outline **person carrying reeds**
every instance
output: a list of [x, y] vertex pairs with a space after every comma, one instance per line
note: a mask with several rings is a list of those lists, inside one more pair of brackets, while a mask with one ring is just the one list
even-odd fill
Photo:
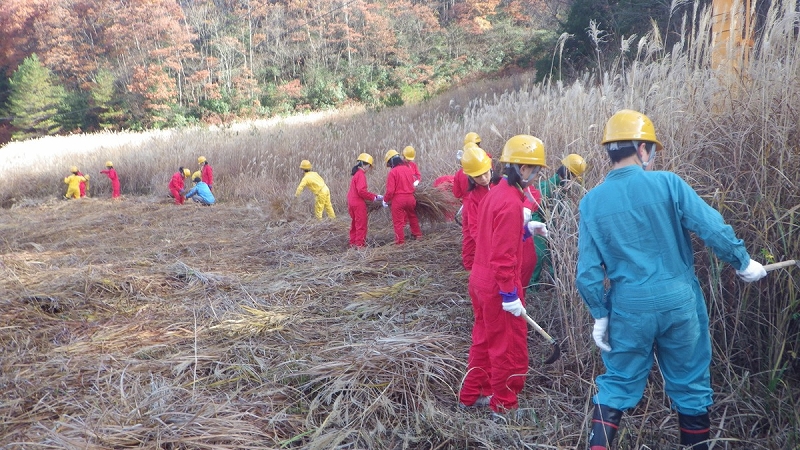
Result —
[[203, 182], [207, 185], [209, 189], [213, 191], [213, 168], [207, 160], [205, 156], [201, 156], [196, 160], [200, 166], [201, 178]]
[[596, 378], [597, 392], [594, 398], [589, 447], [595, 450], [610, 448], [624, 412], [636, 406], [642, 396], [655, 356], [664, 381], [665, 390], [678, 414], [681, 445], [707, 450], [710, 431], [708, 408], [713, 402], [709, 368], [712, 354], [707, 308], [694, 267], [694, 255], [690, 233], [694, 233], [722, 259], [735, 267], [737, 275], [748, 283], [767, 276], [763, 266], [751, 258], [744, 245], [718, 211], [711, 207], [680, 177], [670, 172], [653, 170], [654, 157], [663, 147], [648, 116], [632, 110], [620, 110], [607, 121], [601, 142], [609, 156], [612, 166], [603, 183], [589, 191], [579, 204], [580, 219], [576, 286], [594, 320], [592, 336], [601, 352], [606, 371]]
[[[567, 186], [572, 179], [582, 182], [582, 177], [588, 167], [584, 157], [574, 153], [568, 155], [561, 160], [561, 165], [552, 176], [538, 183], [538, 189], [542, 201], [558, 197], [560, 191]], [[533, 239], [536, 256], [536, 261], [531, 276], [523, 276], [523, 284], [533, 291], [537, 291], [543, 267], [547, 266], [552, 275], [551, 257], [546, 238], [537, 234]], [[545, 222], [542, 208], [531, 208], [530, 221]]]
[[112, 161], [106, 161], [105, 165], [105, 169], [100, 171], [101, 174], [105, 174], [109, 179], [111, 183], [112, 189], [112, 199], [116, 199], [120, 197], [120, 182], [116, 170], [114, 169]]
[[545, 147], [540, 139], [528, 135], [518, 135], [507, 140], [499, 161], [504, 164], [502, 179], [487, 193], [478, 210], [475, 256], [469, 279], [469, 291], [475, 314], [466, 376], [459, 394], [460, 403], [466, 407], [479, 405], [488, 398], [489, 407], [496, 414], [506, 414], [519, 407], [518, 395], [523, 388], [528, 368], [527, 322], [519, 317], [525, 312], [520, 274], [523, 235], [534, 230], [523, 223], [523, 189], [533, 181], [545, 164]]
[[366, 172], [370, 170], [373, 166], [374, 161], [372, 156], [366, 153], [362, 153], [357, 156], [356, 164], [351, 171], [351, 180], [347, 196], [348, 208], [348, 212], [351, 218], [351, 223], [349, 233], [349, 246], [355, 248], [362, 248], [366, 246], [366, 240], [368, 224], [368, 212], [366, 202], [380, 201], [383, 200], [383, 196], [370, 192], [367, 187]]
[[319, 220], [323, 219], [323, 209], [329, 218], [335, 219], [335, 213], [331, 201], [330, 190], [320, 175], [316, 172], [312, 171], [312, 163], [308, 160], [302, 160], [299, 167], [305, 173], [295, 192], [295, 197], [299, 197], [303, 190], [306, 186], [315, 196], [314, 215]]
[[71, 174], [64, 178], [64, 183], [68, 185], [68, 187], [65, 196], [66, 199], [78, 199], [85, 196], [85, 190], [82, 196], [81, 188], [81, 184], [87, 183], [88, 177], [83, 175], [78, 169], [77, 166], [72, 166], [70, 169]]
[[415, 149], [411, 146], [406, 146], [403, 150], [401, 156], [403, 160], [411, 169], [414, 175], [414, 181], [413, 186], [416, 188], [419, 184], [421, 180], [421, 174], [419, 169], [417, 165], [414, 161], [415, 159], [416, 153]]
[[184, 204], [184, 179], [189, 177], [191, 173], [189, 168], [179, 167], [179, 169], [172, 177], [168, 187], [171, 195], [174, 199], [175, 205], [180, 205]]
[[202, 175], [200, 171], [197, 171], [192, 174], [192, 180], [195, 186], [189, 190], [185, 195], [186, 200], [190, 198], [204, 206], [209, 206], [215, 204], [215, 198], [210, 188], [202, 179]]
[[383, 197], [384, 203], [388, 203], [390, 207], [395, 238], [394, 244], [399, 245], [404, 244], [405, 238], [404, 232], [405, 224], [408, 223], [411, 231], [412, 239], [418, 239], [423, 237], [416, 212], [416, 199], [414, 195], [414, 175], [411, 168], [403, 162], [397, 150], [392, 149], [387, 152], [385, 158], [386, 166], [390, 168], [387, 178], [386, 189]]

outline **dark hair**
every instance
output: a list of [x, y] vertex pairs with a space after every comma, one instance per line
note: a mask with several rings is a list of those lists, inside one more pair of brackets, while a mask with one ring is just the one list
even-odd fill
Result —
[[178, 171], [178, 173], [179, 171], [182, 175], [184, 171], [184, 168], [185, 167], [181, 166]]
[[517, 186], [521, 187], [521, 178], [517, 170], [510, 164], [506, 164], [504, 167], [503, 174], [507, 179], [509, 186]]
[[355, 175], [356, 172], [362, 167], [363, 167], [364, 162], [359, 160], [356, 165], [352, 168], [351, 172], [351, 176]]
[[400, 155], [396, 155], [389, 159], [390, 160], [386, 163], [388, 167], [393, 168], [404, 163]]
[[608, 143], [605, 146], [612, 163], [616, 163], [636, 153], [638, 148], [642, 143], [646, 144], [648, 151], [654, 151], [656, 144], [648, 141], [621, 141]]

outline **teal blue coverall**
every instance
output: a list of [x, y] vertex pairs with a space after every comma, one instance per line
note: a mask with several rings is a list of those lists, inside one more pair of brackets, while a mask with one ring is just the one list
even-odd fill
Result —
[[[611, 351], [601, 353], [607, 371], [596, 379], [598, 390], [593, 402], [623, 411], [634, 407], [641, 398], [656, 353], [665, 382], [665, 391], [679, 413], [694, 416], [704, 414], [712, 403], [709, 368], [711, 359], [711, 346], [706, 305], [694, 268], [693, 250], [689, 232], [695, 233], [718, 257], [738, 270], [746, 268], [750, 259], [742, 240], [738, 239], [718, 211], [710, 206], [679, 176], [666, 171], [647, 171], [637, 165], [611, 170], [601, 184], [591, 190], [581, 201], [576, 286], [594, 319], [609, 317], [608, 334]], [[610, 280], [610, 289], [605, 291], [604, 278]]]

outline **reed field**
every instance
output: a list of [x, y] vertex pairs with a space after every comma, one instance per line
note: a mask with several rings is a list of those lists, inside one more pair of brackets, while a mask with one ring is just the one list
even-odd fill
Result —
[[[260, 126], [180, 129], [132, 140], [109, 134], [103, 142], [65, 148], [55, 139], [8, 144], [0, 153], [0, 442], [7, 449], [564, 449], [585, 448], [595, 377], [605, 369], [590, 335], [592, 321], [574, 287], [579, 200], [586, 191], [601, 182], [610, 165], [599, 143], [605, 121], [620, 108], [639, 109], [652, 119], [665, 150], [656, 156], [657, 169], [675, 171], [725, 216], [754, 258], [764, 263], [800, 258], [800, 145], [800, 45], [793, 3], [775, 4], [746, 66], [738, 74], [708, 69], [708, 12], [687, 20], [685, 39], [673, 48], [660, 48], [658, 30], [625, 43], [626, 55], [607, 72], [589, 74], [574, 83], [533, 82], [533, 73], [477, 82], [450, 91], [426, 103], [376, 111], [354, 109], [297, 123], [287, 119]], [[529, 315], [560, 342], [563, 357], [551, 366], [542, 364], [552, 349], [531, 329], [529, 333], [530, 362], [518, 420], [497, 423], [486, 409], [459, 409], [457, 394], [465, 373], [472, 321], [466, 274], [460, 263], [461, 227], [444, 219], [456, 206], [431, 185], [436, 177], [457, 171], [455, 155], [468, 131], [478, 131], [488, 152], [498, 158], [505, 140], [516, 134], [533, 134], [545, 142], [550, 176], [567, 153], [581, 153], [591, 165], [582, 184], [573, 183], [546, 204], [553, 270], [526, 299]], [[711, 368], [715, 403], [711, 410], [713, 449], [800, 449], [800, 269], [782, 269], [753, 284], [745, 284], [697, 240], [695, 265], [708, 302], [714, 354]], [[412, 144], [424, 179], [419, 191], [424, 238], [395, 247], [388, 209], [372, 208], [366, 250], [348, 249], [347, 191], [356, 155], [370, 152], [378, 164], [367, 175], [370, 190], [381, 194], [386, 177], [383, 154]], [[641, 403], [624, 416], [616, 449], [678, 449], [678, 425], [658, 371], [653, 371]], [[166, 186], [180, 165], [195, 170], [201, 154], [214, 166], [216, 206], [173, 205]], [[310, 192], [294, 198], [302, 159], [309, 159], [330, 187], [337, 219], [314, 221]], [[64, 202], [64, 178], [73, 164], [91, 175], [89, 198]], [[108, 180], [97, 172], [111, 159], [121, 178], [123, 199], [112, 202]]]

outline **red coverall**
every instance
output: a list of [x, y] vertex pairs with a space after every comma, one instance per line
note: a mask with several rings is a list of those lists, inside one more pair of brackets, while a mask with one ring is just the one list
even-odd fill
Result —
[[[455, 174], [453, 179], [453, 183], [452, 190], [454, 196], [461, 200], [467, 191], [468, 187], [468, 180], [467, 175], [463, 173], [463, 168], [460, 168]], [[463, 216], [463, 210], [462, 213]]]
[[387, 177], [386, 190], [384, 197], [384, 201], [390, 204], [393, 225], [395, 236], [395, 244], [403, 244], [405, 239], [404, 232], [405, 223], [409, 223], [412, 235], [417, 238], [421, 237], [422, 235], [415, 209], [416, 207], [416, 199], [414, 195], [414, 175], [412, 170], [408, 165], [400, 164], [390, 170]]
[[[462, 223], [462, 262], [465, 269], [469, 271], [472, 270], [475, 252], [475, 239], [477, 234], [478, 224], [477, 218], [480, 205], [490, 188], [476, 184], [472, 191], [467, 191], [463, 198]], [[476, 218], [476, 220], [467, 220], [468, 217]]]
[[364, 247], [366, 239], [368, 222], [367, 201], [375, 201], [377, 194], [368, 191], [366, 177], [364, 171], [359, 168], [352, 177], [347, 197], [348, 209], [351, 219], [349, 245], [356, 247]]
[[472, 300], [475, 316], [466, 377], [459, 395], [461, 402], [467, 406], [474, 404], [478, 397], [491, 395], [490, 408], [497, 413], [519, 407], [517, 396], [523, 387], [528, 364], [527, 325], [524, 320], [503, 310], [501, 292], [518, 292], [523, 302], [520, 277], [523, 225], [523, 194], [517, 187], [509, 186], [505, 178], [489, 191], [479, 208], [475, 258], [469, 281], [469, 293]]
[[410, 161], [406, 161], [406, 164], [411, 168], [412, 172], [414, 175], [414, 180], [419, 181], [421, 180], [421, 174], [418, 167], [415, 162], [408, 160]]
[[[87, 182], [85, 181], [81, 181], [79, 185], [80, 198], [81, 197], [82, 198], [86, 196], [86, 188]], [[83, 173], [79, 171], [76, 174], [76, 175], [85, 177]]]
[[[524, 289], [529, 283], [535, 269], [537, 261], [537, 256], [533, 236], [529, 236], [523, 240], [523, 244], [521, 276], [521, 282]], [[530, 198], [526, 195], [522, 206], [531, 210], [531, 212], [535, 212], [539, 209], [541, 201], [541, 192], [535, 187], [528, 186], [524, 191], [532, 197]]]
[[101, 174], [106, 174], [109, 179], [110, 179], [112, 188], [112, 198], [120, 198], [120, 184], [117, 173], [113, 167], [110, 168], [100, 171]]
[[184, 188], [184, 176], [182, 172], [176, 172], [173, 176], [169, 184], [169, 189], [171, 194], [175, 200], [175, 204], [181, 205], [184, 204], [184, 198], [181, 192]]
[[211, 165], [207, 163], [204, 163], [201, 169], [201, 180], [208, 185], [209, 189], [213, 190], [213, 170]]

